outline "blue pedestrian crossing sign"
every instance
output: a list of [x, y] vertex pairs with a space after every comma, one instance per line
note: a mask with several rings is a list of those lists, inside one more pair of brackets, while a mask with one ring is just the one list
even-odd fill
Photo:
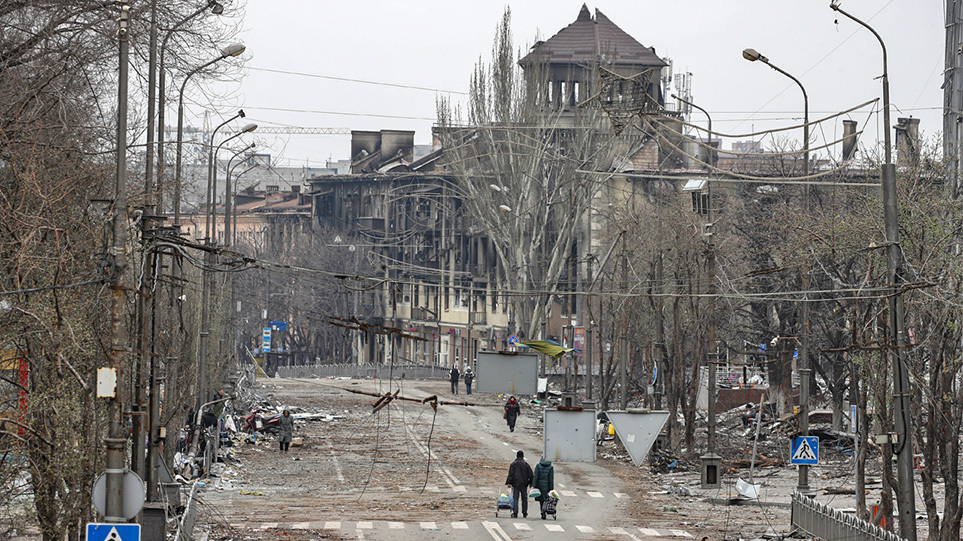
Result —
[[141, 537], [141, 526], [138, 524], [120, 524], [98, 523], [87, 523], [86, 541], [140, 541]]
[[791, 447], [791, 454], [790, 465], [817, 465], [819, 462], [819, 438], [816, 436], [801, 436], [793, 439]]

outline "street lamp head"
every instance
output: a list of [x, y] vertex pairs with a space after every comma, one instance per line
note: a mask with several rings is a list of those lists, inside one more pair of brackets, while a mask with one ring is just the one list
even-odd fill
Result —
[[239, 133], [248, 133], [252, 132], [256, 130], [258, 126], [256, 123], [249, 123], [242, 127], [242, 128]]
[[238, 113], [237, 116], [241, 118], [245, 118], [246, 115], [242, 108]]
[[751, 61], [756, 61], [758, 60], [768, 64], [768, 58], [763, 55], [759, 53], [754, 49], [748, 48], [744, 50], [742, 54], [745, 59]]
[[501, 192], [501, 188], [498, 185], [494, 184], [490, 184], [489, 186], [491, 190], [495, 191], [496, 192]]
[[502, 204], [503, 205], [499, 205], [499, 209], [500, 209], [505, 212], [512, 212], [512, 209], [508, 205]]
[[216, 15], [221, 15], [224, 11], [224, 6], [215, 0], [208, 3], [212, 13]]
[[236, 57], [243, 53], [246, 49], [246, 45], [239, 43], [235, 43], [221, 50], [221, 58]]

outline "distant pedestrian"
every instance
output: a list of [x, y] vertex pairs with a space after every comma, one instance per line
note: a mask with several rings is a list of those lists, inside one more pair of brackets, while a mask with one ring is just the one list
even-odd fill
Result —
[[504, 417], [512, 433], [515, 427], [517, 417], [520, 415], [520, 406], [515, 396], [513, 394], [509, 399], [505, 406], [505, 410]]
[[466, 367], [464, 375], [464, 379], [466, 387], [466, 393], [471, 396], [472, 393], [472, 385], [474, 378], [474, 374], [471, 367]]
[[535, 467], [533, 475], [532, 486], [538, 489], [540, 494], [536, 499], [540, 503], [541, 519], [546, 520], [546, 514], [543, 503], [549, 496], [549, 492], [554, 489], [554, 468], [551, 462], [547, 460], [543, 457]]
[[289, 410], [284, 410], [279, 421], [279, 451], [284, 454], [288, 453], [293, 434], [294, 420]]
[[459, 375], [459, 371], [456, 365], [453, 365], [449, 373], [452, 394], [458, 394]]
[[512, 487], [513, 503], [513, 507], [512, 518], [517, 518], [518, 514], [518, 503], [521, 499], [523, 517], [527, 517], [528, 505], [528, 488], [532, 485], [533, 473], [531, 466], [524, 459], [524, 452], [520, 449], [516, 454], [516, 459], [511, 463], [506, 481], [506, 486]]

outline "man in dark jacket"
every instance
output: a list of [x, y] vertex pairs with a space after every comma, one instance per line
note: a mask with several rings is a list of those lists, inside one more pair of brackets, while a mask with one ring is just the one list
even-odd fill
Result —
[[[545, 501], [548, 497], [549, 491], [554, 490], [554, 469], [552, 463], [543, 457], [535, 467], [533, 475], [532, 486], [538, 489], [541, 495], [535, 499], [540, 503]], [[546, 519], [546, 513], [542, 506], [541, 515], [542, 520]]]
[[524, 459], [524, 451], [518, 450], [516, 456], [517, 458], [511, 463], [506, 481], [506, 485], [512, 487], [513, 503], [513, 507], [512, 518], [517, 518], [518, 512], [518, 503], [521, 499], [523, 517], [527, 517], [528, 505], [528, 487], [532, 485], [533, 473], [532, 468]]
[[474, 378], [474, 374], [470, 366], [465, 369], [464, 375], [464, 379], [466, 387], [466, 394], [471, 395], [472, 393], [472, 385]]
[[453, 365], [449, 373], [451, 386], [451, 390], [452, 394], [458, 394], [459, 375], [459, 371], [456, 365]]

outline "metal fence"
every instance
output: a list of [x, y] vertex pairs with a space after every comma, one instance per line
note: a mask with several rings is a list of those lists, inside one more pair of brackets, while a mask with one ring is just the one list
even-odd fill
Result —
[[447, 380], [450, 367], [419, 365], [396, 365], [392, 366], [384, 365], [334, 364], [317, 364], [315, 365], [306, 365], [279, 367], [277, 371], [278, 376], [286, 378], [331, 377], [347, 377], [368, 379], [375, 378], [381, 379], [394, 378], [417, 379], [436, 379]]
[[813, 499], [795, 491], [792, 498], [792, 525], [814, 537], [822, 539], [845, 539], [849, 541], [904, 541], [901, 537], [856, 517], [817, 502]]
[[197, 509], [196, 493], [197, 487], [196, 481], [192, 487], [177, 529], [174, 541], [191, 541], [193, 537], [193, 532]]

